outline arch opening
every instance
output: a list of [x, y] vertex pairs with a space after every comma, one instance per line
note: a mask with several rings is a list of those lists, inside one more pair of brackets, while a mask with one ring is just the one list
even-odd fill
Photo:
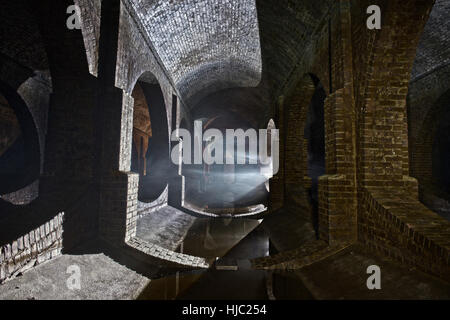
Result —
[[36, 181], [39, 177], [41, 164], [40, 147], [37, 129], [32, 116], [26, 104], [16, 91], [10, 87], [5, 83], [0, 81], [0, 133], [1, 138], [0, 143], [0, 195], [4, 195], [12, 193], [25, 187]]
[[144, 202], [152, 202], [156, 200], [165, 192], [170, 178], [171, 166], [169, 155], [169, 144], [168, 121], [164, 97], [161, 87], [157, 82], [153, 81], [151, 83], [142, 81], [149, 77], [144, 74], [134, 87], [132, 94], [134, 101], [133, 124], [133, 132], [131, 162], [131, 170], [139, 174], [138, 200]]
[[325, 166], [325, 138], [324, 115], [324, 104], [326, 96], [325, 90], [320, 82], [316, 79], [314, 93], [312, 97], [311, 102], [308, 108], [307, 118], [304, 131], [304, 135], [308, 142], [307, 147], [307, 174], [310, 179], [311, 177], [311, 187], [309, 191], [309, 198], [312, 208], [312, 220], [314, 228], [318, 233], [318, 212], [319, 208], [318, 189], [318, 180], [320, 176], [324, 175], [326, 171]]
[[[450, 195], [450, 134], [449, 136], [450, 128], [450, 109], [448, 104], [444, 112], [439, 118], [432, 148], [432, 174], [433, 180], [437, 185], [441, 189]], [[450, 98], [450, 90], [447, 95]], [[446, 103], [450, 103], [450, 99]]]
[[259, 132], [235, 113], [227, 113], [217, 116], [205, 117], [195, 119], [202, 122], [202, 128], [203, 133], [214, 130], [223, 137], [222, 150], [211, 149], [212, 140], [203, 139], [201, 147], [202, 155], [209, 154], [215, 156], [218, 151], [223, 158], [223, 163], [206, 164], [203, 160], [202, 164], [183, 165], [183, 175], [185, 179], [185, 191], [183, 199], [183, 207], [203, 215], [221, 217], [219, 216], [237, 217], [255, 215], [266, 210], [266, 206], [268, 195], [265, 185], [267, 180], [266, 173], [260, 163], [251, 158], [255, 155], [250, 151], [252, 143], [248, 137], [245, 138], [244, 149], [238, 148], [238, 138], [234, 137], [234, 144], [231, 149], [228, 145], [227, 130], [248, 132], [252, 130]]

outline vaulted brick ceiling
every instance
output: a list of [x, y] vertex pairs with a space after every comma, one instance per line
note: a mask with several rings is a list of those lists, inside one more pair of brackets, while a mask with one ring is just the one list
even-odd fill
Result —
[[[171, 75], [185, 102], [192, 107], [208, 96], [223, 91], [232, 101], [233, 87], [237, 90], [238, 94], [233, 105], [236, 110], [241, 110], [244, 116], [264, 116], [272, 98], [276, 95], [304, 54], [315, 33], [328, 14], [332, 0], [317, 1], [313, 0], [296, 1], [290, 0], [127, 0], [126, 4], [138, 19], [164, 65]], [[248, 91], [249, 99], [245, 101], [245, 91]]]
[[261, 74], [261, 59], [256, 7], [254, 0], [128, 0], [128, 3], [135, 12], [165, 66], [171, 74], [174, 81], [185, 101], [192, 105], [200, 99], [212, 92], [231, 87], [248, 87], [259, 85]]
[[412, 79], [426, 74], [442, 66], [450, 64], [450, 0], [437, 0], [436, 1], [424, 30], [418, 46], [416, 58], [413, 69], [412, 75]]

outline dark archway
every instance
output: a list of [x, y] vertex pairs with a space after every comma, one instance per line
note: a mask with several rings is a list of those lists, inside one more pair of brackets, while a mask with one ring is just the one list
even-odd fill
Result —
[[133, 93], [135, 100], [135, 115], [143, 115], [145, 110], [143, 109], [139, 111], [138, 108], [146, 107], [148, 111], [146, 119], [141, 119], [141, 124], [138, 125], [139, 120], [135, 118], [133, 132], [132, 170], [140, 174], [138, 200], [145, 202], [151, 202], [157, 199], [164, 191], [170, 180], [171, 165], [170, 160], [168, 121], [164, 97], [160, 86], [154, 79], [151, 83], [140, 81], [136, 84]]
[[440, 189], [449, 194], [450, 194], [450, 110], [449, 105], [446, 110], [444, 115], [440, 118], [436, 132], [433, 145], [432, 158], [432, 171], [433, 179], [436, 183]]
[[450, 117], [450, 90], [443, 94], [436, 103], [437, 112], [432, 115], [435, 117], [431, 128], [427, 128], [432, 132], [431, 161], [432, 159], [432, 181], [437, 187], [448, 194], [450, 194]]
[[418, 179], [419, 183], [419, 191], [420, 201], [430, 209], [442, 216], [450, 219], [450, 170], [449, 166], [450, 152], [449, 132], [450, 128], [450, 89], [438, 98], [423, 118], [423, 123], [414, 142], [414, 147], [411, 153], [412, 170], [412, 175]]
[[[249, 136], [245, 136], [245, 151], [241, 153], [237, 146], [237, 138], [235, 137], [234, 151], [227, 150], [227, 130], [242, 130], [242, 132], [258, 132], [249, 122], [238, 113], [227, 110], [207, 109], [213, 103], [198, 104], [194, 117], [204, 134], [211, 130], [222, 136], [222, 143], [221, 162], [208, 165], [203, 159], [200, 164], [183, 165], [183, 175], [185, 179], [185, 190], [183, 198], [183, 207], [194, 212], [204, 216], [221, 217], [238, 217], [255, 215], [265, 210], [268, 196], [265, 184], [267, 179], [262, 173], [260, 164], [250, 160], [250, 143]], [[203, 135], [202, 146], [202, 155], [206, 152], [211, 141], [206, 141]], [[194, 149], [194, 140], [191, 134], [191, 149]], [[216, 157], [217, 149], [212, 149], [211, 153]], [[227, 156], [234, 160], [227, 164]], [[245, 164], [238, 162], [238, 158], [246, 163]], [[204, 100], [209, 102], [212, 100]]]
[[[16, 132], [16, 137], [11, 136], [12, 141], [10, 145], [5, 145], [5, 149], [0, 156], [0, 194], [7, 194], [23, 188], [38, 179], [40, 171], [40, 150], [39, 139], [37, 129], [32, 116], [26, 104], [16, 91], [4, 82], [0, 81], [0, 92], [5, 99], [1, 99], [6, 103], [5, 109], [13, 110], [15, 117], [10, 121], [17, 121], [18, 128], [18, 132]], [[14, 125], [7, 127], [0, 128], [5, 135], [15, 135], [13, 132], [6, 132], [13, 129]]]

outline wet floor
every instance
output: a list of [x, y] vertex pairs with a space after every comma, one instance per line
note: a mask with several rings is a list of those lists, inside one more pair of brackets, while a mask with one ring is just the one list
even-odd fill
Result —
[[[193, 300], [202, 299], [222, 300], [233, 299], [267, 299], [273, 296], [273, 279], [277, 280], [276, 288], [281, 297], [287, 297], [290, 289], [286, 284], [290, 281], [285, 281], [286, 277], [282, 274], [275, 276], [272, 272], [261, 270], [250, 270], [250, 259], [269, 256], [269, 235], [274, 236], [273, 232], [268, 232], [268, 226], [273, 229], [273, 222], [264, 227], [262, 220], [248, 219], [197, 218], [187, 230], [185, 237], [181, 242], [176, 251], [191, 255], [217, 259], [215, 265], [209, 270], [179, 273], [155, 280], [141, 293], [139, 299], [189, 299]], [[293, 296], [303, 299], [311, 299], [310, 293], [300, 283], [295, 288], [297, 293]], [[291, 241], [292, 237], [287, 235], [288, 229], [284, 227], [282, 233]], [[293, 219], [288, 219], [289, 223], [293, 223]]]
[[260, 224], [260, 221], [251, 219], [233, 219], [211, 218], [198, 218], [192, 225], [186, 235], [182, 243], [179, 247], [177, 251], [187, 254], [197, 256], [208, 258], [213, 257], [213, 258], [222, 257], [250, 233]]
[[[204, 238], [204, 230], [208, 225], [207, 221], [196, 226], [202, 231], [194, 235], [185, 242], [186, 248], [191, 253], [200, 253], [218, 256], [226, 250], [226, 244], [233, 245], [237, 240], [238, 244], [231, 247], [223, 257], [218, 259], [212, 269], [201, 272], [182, 273], [153, 281], [141, 294], [139, 299], [247, 299], [268, 299], [267, 285], [268, 273], [264, 271], [249, 270], [249, 259], [268, 255], [269, 243], [267, 236], [261, 228], [254, 229], [258, 221], [233, 220], [227, 224], [221, 219], [214, 219], [208, 230], [216, 235], [214, 241], [204, 246], [200, 239]], [[243, 239], [239, 239], [239, 235], [254, 230]], [[229, 233], [225, 231], [235, 231], [237, 234]]]

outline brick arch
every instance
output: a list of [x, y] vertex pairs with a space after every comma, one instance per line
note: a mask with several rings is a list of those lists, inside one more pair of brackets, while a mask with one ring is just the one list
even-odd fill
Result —
[[[17, 53], [1, 62], [1, 79], [6, 81], [30, 108], [32, 115], [37, 114], [40, 119], [35, 118], [33, 125], [46, 124], [47, 120], [42, 120], [47, 111], [40, 109], [39, 93], [33, 91], [40, 85], [49, 85], [51, 80], [51, 87], [46, 88], [46, 95], [52, 90], [50, 102], [47, 133], [42, 135], [45, 139], [36, 142], [39, 154], [39, 142], [45, 141], [44, 166], [41, 175], [38, 167], [37, 172], [39, 179], [39, 197], [27, 206], [7, 206], [7, 211], [2, 207], [0, 211], [8, 214], [2, 224], [0, 244], [6, 244], [18, 239], [23, 241], [26, 251], [31, 249], [31, 235], [46, 226], [48, 238], [44, 231], [40, 235], [42, 242], [35, 242], [39, 248], [35, 255], [24, 257], [24, 251], [19, 250], [20, 258], [14, 258], [14, 267], [23, 267], [34, 264], [33, 260], [39, 255], [39, 262], [47, 260], [61, 252], [63, 245], [66, 252], [96, 232], [98, 224], [98, 216], [92, 209], [98, 199], [95, 188], [91, 187], [94, 169], [94, 126], [95, 94], [96, 86], [90, 77], [82, 35], [78, 30], [68, 30], [66, 26], [66, 9], [73, 1], [49, 1], [45, 0], [37, 2], [20, 2], [16, 4], [27, 3], [26, 10], [14, 10], [17, 14], [26, 18], [25, 24], [15, 18], [11, 20], [15, 26], [23, 25], [26, 36], [15, 35], [14, 40], [18, 45], [9, 45], [10, 48], [26, 48], [26, 59], [15, 61]], [[30, 107], [35, 103], [35, 111]], [[64, 238], [61, 232], [64, 228]], [[30, 239], [28, 245], [25, 239]], [[49, 69], [50, 76], [46, 75]]]
[[[39, 176], [42, 172], [44, 164], [49, 102], [52, 86], [48, 71], [32, 71], [29, 66], [22, 66], [16, 63], [11, 59], [0, 55], [0, 81], [2, 87], [7, 93], [12, 104], [5, 100], [2, 102], [12, 108], [4, 109], [7, 123], [15, 120], [19, 136], [13, 137], [6, 131], [2, 137], [14, 143], [15, 151], [19, 145], [23, 145], [25, 149], [25, 163], [21, 168], [22, 174], [19, 178], [17, 171], [14, 177], [3, 177], [3, 186], [7, 181], [9, 192], [5, 193], [6, 189], [0, 191], [0, 198], [15, 205], [26, 205], [37, 199], [39, 195]], [[13, 154], [18, 154], [11, 150], [8, 154], [8, 161], [5, 156], [1, 166], [13, 167], [18, 168], [17, 164], [21, 161], [12, 160], [17, 159]], [[0, 154], [6, 151], [4, 143], [0, 148]], [[21, 39], [17, 39], [18, 44], [23, 46]], [[33, 139], [37, 133], [37, 144]], [[34, 151], [30, 155], [31, 149], [40, 148]], [[25, 126], [25, 132], [20, 129]], [[14, 139], [7, 139], [8, 135]], [[38, 161], [34, 158], [39, 155]], [[7, 142], [6, 147], [11, 147]], [[36, 171], [35, 166], [40, 166]], [[27, 133], [25, 137], [22, 133]]]
[[[14, 89], [4, 82], [0, 81], [0, 92], [5, 98], [10, 108], [14, 110], [20, 128], [20, 132], [22, 137], [24, 151], [23, 156], [24, 163], [19, 172], [12, 173], [10, 174], [0, 175], [0, 194], [4, 194], [11, 193], [25, 187], [26, 186], [38, 179], [40, 171], [40, 161], [41, 157], [40, 152], [40, 147], [38, 133], [33, 117], [26, 103]], [[5, 153], [9, 153], [7, 149]]]
[[77, 5], [80, 9], [80, 14], [81, 30], [83, 35], [83, 39], [85, 47], [86, 55], [89, 67], [89, 71], [92, 75], [97, 76], [98, 72], [98, 54], [100, 31], [101, 5], [101, 1], [97, 0], [74, 0], [75, 5]]
[[388, 181], [399, 185], [403, 185], [404, 176], [409, 174], [408, 147], [406, 141], [408, 141], [407, 129], [406, 98], [418, 41], [434, 1], [425, 1], [418, 3], [414, 1], [400, 1], [396, 0], [387, 2], [382, 8], [384, 15], [383, 28], [376, 33], [373, 46], [371, 51], [361, 53], [369, 56], [366, 78], [356, 84], [355, 91], [362, 95], [361, 97], [355, 96], [360, 105], [356, 107], [359, 112], [360, 129], [359, 133], [360, 139], [359, 147], [362, 153], [360, 169], [362, 181], [365, 185], [375, 186], [380, 185]]
[[[418, 201], [417, 181], [409, 176], [408, 137], [406, 101], [411, 73], [419, 40], [434, 2], [433, 0], [413, 1], [390, 0], [382, 5], [383, 20], [381, 30], [367, 32], [371, 36], [359, 39], [363, 46], [358, 55], [366, 58], [366, 72], [360, 74], [360, 79], [354, 83], [357, 119], [358, 211], [358, 238], [368, 249], [388, 256], [403, 263], [448, 279], [448, 246], [445, 241], [449, 224], [445, 219], [430, 211]], [[353, 67], [358, 68], [358, 64], [354, 62]]]
[[294, 208], [303, 214], [305, 219], [311, 219], [311, 210], [308, 193], [311, 186], [311, 180], [307, 175], [308, 142], [305, 139], [304, 131], [310, 105], [319, 80], [315, 75], [306, 73], [290, 91], [286, 98], [283, 96], [279, 98], [274, 117], [276, 126], [279, 128], [280, 142], [280, 148], [279, 157], [280, 167], [278, 172], [270, 181], [270, 199], [269, 203], [270, 211], [275, 211], [283, 207], [290, 208]]
[[[9, 184], [8, 188], [0, 191], [0, 198], [15, 205], [27, 205], [39, 196], [39, 183], [38, 179], [44, 162], [44, 154], [48, 106], [51, 89], [51, 81], [48, 75], [48, 61], [44, 41], [37, 23], [39, 19], [35, 14], [34, 8], [23, 1], [14, 2], [4, 2], [0, 6], [3, 35], [2, 40], [2, 49], [0, 55], [0, 81], [10, 89], [6, 90], [12, 93], [14, 109], [21, 113], [21, 126], [24, 126], [23, 116], [30, 119], [24, 121], [37, 133], [38, 139], [37, 145], [27, 137], [28, 144], [39, 147], [39, 151], [35, 152], [40, 156], [36, 163], [41, 163], [38, 171], [30, 165], [35, 156], [26, 151], [25, 162], [29, 164], [20, 165], [23, 177], [19, 177], [16, 170], [15, 177], [2, 177], [3, 185]], [[14, 166], [18, 170], [18, 161], [14, 161], [12, 156], [7, 161], [5, 156], [1, 166], [6, 166], [4, 171], [12, 170]], [[16, 141], [15, 147], [24, 143], [21, 135], [20, 141]], [[5, 194], [6, 189], [14, 192]], [[10, 148], [9, 157], [13, 153]], [[25, 105], [22, 109], [20, 105]], [[25, 145], [25, 149], [30, 149]]]
[[[139, 181], [139, 197], [142, 201], [149, 202], [157, 200], [165, 190], [169, 181], [167, 176], [171, 166], [170, 159], [170, 140], [168, 128], [167, 113], [163, 92], [160, 85], [154, 76], [152, 77], [150, 72], [144, 72], [139, 79], [145, 80], [136, 82], [133, 92], [133, 98], [134, 102], [133, 107], [135, 115], [142, 114], [144, 122], [139, 125], [136, 117], [134, 116], [133, 141], [136, 145], [140, 145], [145, 153], [146, 163], [146, 174], [141, 174]], [[144, 146], [139, 143], [140, 138], [144, 138]], [[130, 152], [129, 156], [131, 157], [131, 148], [128, 146]], [[140, 110], [145, 107], [148, 110]], [[153, 81], [149, 81], [146, 79], [153, 79]], [[147, 111], [146, 113], [141, 111]]]

